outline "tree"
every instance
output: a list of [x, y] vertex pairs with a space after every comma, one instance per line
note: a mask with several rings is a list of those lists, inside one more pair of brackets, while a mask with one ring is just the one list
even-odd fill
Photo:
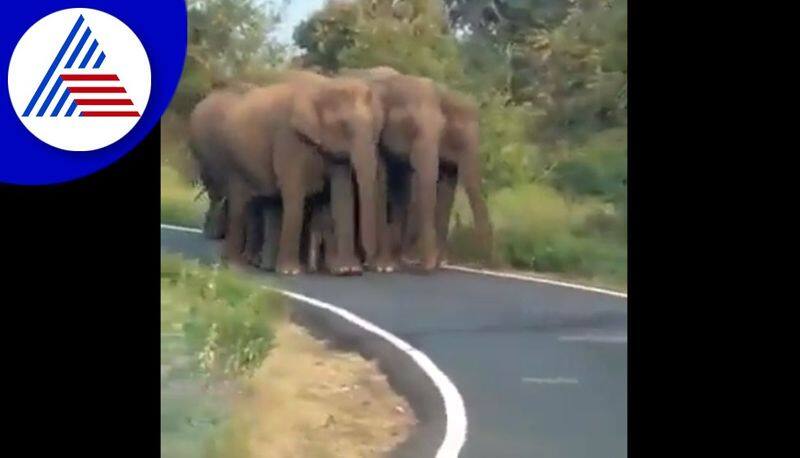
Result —
[[450, 32], [441, 2], [437, 0], [358, 0], [350, 2], [331, 2], [322, 10], [298, 26], [294, 35], [297, 45], [305, 51], [307, 62], [333, 72], [341, 67], [361, 68], [386, 65], [408, 74], [424, 76], [462, 88], [466, 84], [458, 43]]
[[278, 64], [284, 59], [285, 51], [283, 47], [270, 39], [269, 34], [280, 19], [280, 9], [286, 4], [286, 0], [279, 6], [267, 4], [260, 0], [188, 0], [187, 5], [190, 24], [186, 60], [183, 74], [171, 106], [174, 112], [184, 115], [213, 87], [223, 81], [234, 79], [257, 79], [263, 71]]

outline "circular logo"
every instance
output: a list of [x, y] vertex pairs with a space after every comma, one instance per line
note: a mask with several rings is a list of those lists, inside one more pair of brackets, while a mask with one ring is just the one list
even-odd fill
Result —
[[143, 115], [150, 96], [151, 84], [150, 62], [144, 47], [134, 32], [116, 17], [98, 10], [86, 8], [72, 8], [55, 12], [41, 19], [28, 29], [16, 45], [9, 63], [8, 78], [8, 89], [13, 108], [24, 126], [37, 138], [54, 147], [69, 151], [91, 151], [101, 149], [118, 141], [131, 131]]

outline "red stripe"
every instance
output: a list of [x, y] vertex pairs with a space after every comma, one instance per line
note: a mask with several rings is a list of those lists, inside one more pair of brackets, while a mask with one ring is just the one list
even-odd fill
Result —
[[87, 117], [138, 117], [141, 115], [135, 111], [83, 111], [80, 116]]
[[123, 87], [68, 87], [68, 90], [72, 93], [126, 93], [126, 89]]
[[62, 74], [61, 78], [66, 81], [119, 81], [118, 75], [114, 74]]
[[133, 105], [133, 102], [129, 99], [75, 99], [76, 104], [80, 106], [81, 105]]

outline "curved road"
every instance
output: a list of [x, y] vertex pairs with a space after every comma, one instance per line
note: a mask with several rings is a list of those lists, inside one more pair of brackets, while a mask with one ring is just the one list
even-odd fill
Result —
[[[459, 457], [468, 458], [621, 458], [627, 456], [627, 302], [624, 298], [552, 285], [452, 271], [441, 271], [429, 276], [406, 274], [366, 274], [360, 277], [339, 278], [317, 275], [280, 279], [282, 287], [344, 308], [386, 329], [427, 354], [453, 381], [464, 399], [469, 423], [466, 443]], [[161, 226], [162, 249], [209, 261], [216, 258], [215, 245], [198, 234], [176, 231]]]

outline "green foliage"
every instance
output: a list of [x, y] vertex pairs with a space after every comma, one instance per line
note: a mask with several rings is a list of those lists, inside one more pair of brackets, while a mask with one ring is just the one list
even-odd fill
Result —
[[592, 196], [602, 198], [611, 202], [620, 203], [626, 199], [627, 157], [627, 128], [621, 128], [604, 131], [594, 135], [585, 143], [568, 151], [562, 155], [563, 159], [558, 163], [554, 167], [551, 181], [555, 187], [570, 196]]
[[247, 427], [230, 419], [230, 400], [237, 389], [237, 377], [249, 374], [261, 364], [272, 343], [274, 325], [285, 315], [283, 300], [253, 283], [226, 271], [201, 266], [196, 262], [187, 262], [178, 256], [162, 254], [161, 267], [161, 456], [173, 458], [218, 457], [245, 457]]
[[[556, 190], [544, 184], [528, 184], [504, 189], [491, 193], [488, 204], [494, 229], [494, 248], [496, 257], [508, 266], [520, 269], [532, 269], [543, 272], [553, 272], [593, 279], [618, 286], [625, 284], [627, 272], [627, 258], [625, 228], [618, 215], [601, 202], [588, 200], [572, 203]], [[457, 261], [475, 262], [480, 259], [472, 233], [464, 227], [471, 222], [469, 210], [463, 195], [458, 194], [454, 210], [454, 220], [449, 243], [452, 257]]]
[[275, 321], [282, 316], [283, 310], [280, 296], [226, 270], [205, 268], [196, 264], [168, 261], [162, 263], [162, 287], [177, 289], [188, 310], [182, 317], [182, 331], [186, 339], [188, 351], [196, 356], [198, 367], [204, 373], [211, 376], [233, 377], [250, 373], [257, 368], [268, 352], [273, 338], [272, 330]]
[[305, 50], [307, 54], [306, 66], [317, 66], [323, 69], [333, 71], [338, 70], [340, 64], [339, 57], [341, 51], [353, 45], [356, 33], [355, 29], [358, 18], [358, 11], [354, 6], [343, 2], [331, 2], [327, 8], [313, 15], [308, 19], [297, 26], [293, 35], [296, 45]]
[[201, 188], [192, 186], [187, 180], [184, 175], [177, 172], [172, 166], [162, 165], [161, 170], [161, 191], [160, 208], [161, 222], [166, 223], [191, 227], [200, 227], [202, 223], [204, 214], [208, 206], [208, 200], [206, 195], [201, 193]]
[[336, 70], [341, 67], [363, 68], [386, 65], [404, 73], [428, 77], [437, 81], [445, 82], [452, 87], [463, 87], [466, 82], [457, 42], [448, 29], [440, 2], [420, 0], [357, 0], [353, 2], [333, 2], [299, 26], [294, 33], [297, 45], [306, 52], [307, 62], [327, 70]]
[[508, 105], [506, 99], [499, 94], [494, 94], [484, 100], [480, 113], [480, 151], [485, 188], [491, 191], [519, 184], [532, 182], [541, 172], [542, 164], [539, 147], [534, 143], [528, 128], [535, 118], [535, 114], [530, 107], [522, 106]]
[[[294, 29], [295, 44], [303, 53], [292, 64], [333, 72], [342, 68], [362, 68], [385, 65], [405, 73], [428, 77], [473, 97], [480, 105], [480, 154], [483, 170], [483, 185], [496, 226], [496, 251], [501, 261], [516, 267], [624, 279], [624, 248], [627, 238], [627, 0], [334, 0]], [[273, 82], [277, 70], [286, 64], [287, 52], [269, 37], [284, 7], [289, 0], [189, 0], [190, 22], [189, 52], [183, 77], [164, 124], [165, 137], [172, 140], [186, 136], [185, 117], [195, 103], [214, 86], [233, 81], [264, 83]], [[196, 178], [180, 142], [166, 142], [162, 163], [182, 176], [162, 176], [162, 220], [198, 226], [205, 208], [204, 198], [195, 201], [196, 192], [189, 184]], [[469, 260], [472, 241], [461, 225], [470, 212], [456, 211], [453, 244], [456, 255]]]
[[197, 102], [215, 86], [231, 80], [259, 81], [269, 69], [283, 62], [286, 52], [285, 48], [268, 37], [280, 19], [280, 11], [286, 4], [277, 5], [260, 0], [188, 0], [189, 32], [187, 53], [183, 75], [170, 106], [172, 111], [183, 116], [187, 115]]
[[[387, 65], [407, 74], [426, 76], [472, 95], [480, 104], [480, 153], [483, 171], [483, 184], [496, 232], [496, 253], [502, 261], [515, 267], [610, 278], [625, 283], [627, 215], [627, 0], [357, 0], [331, 3], [298, 28], [294, 36], [308, 63], [333, 71], [343, 67], [359, 68]], [[471, 234], [462, 227], [470, 218], [462, 197], [458, 197], [451, 248], [457, 259], [477, 259]]]

